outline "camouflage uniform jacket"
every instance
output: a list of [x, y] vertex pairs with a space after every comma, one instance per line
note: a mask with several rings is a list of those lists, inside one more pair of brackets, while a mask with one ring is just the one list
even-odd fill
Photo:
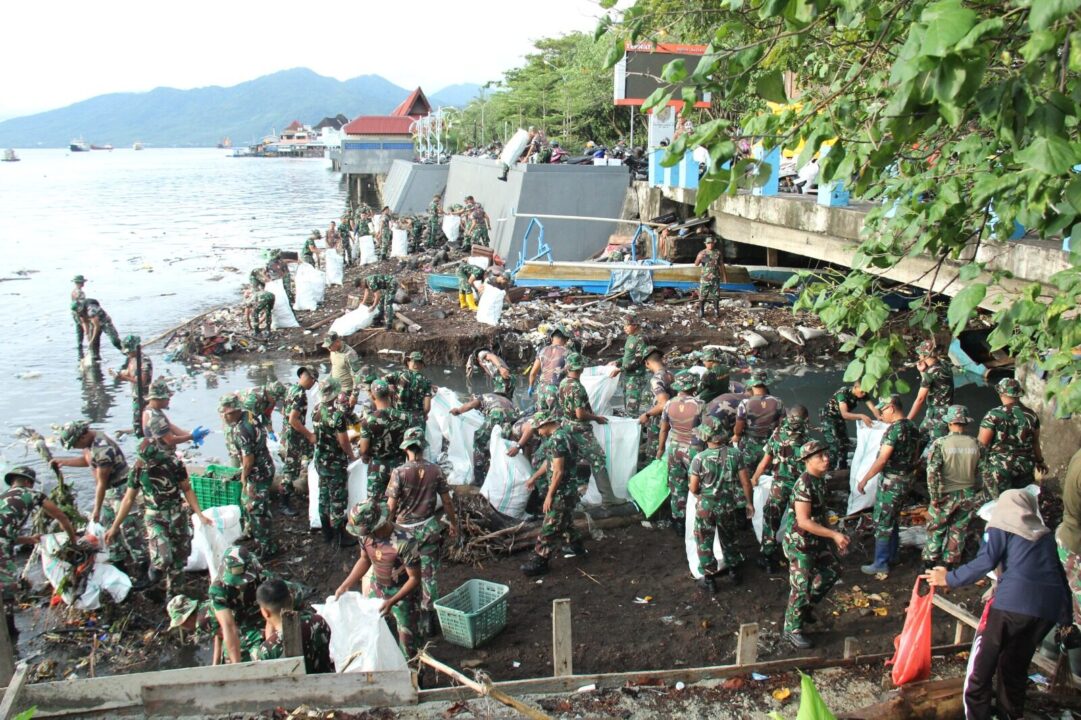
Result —
[[13, 557], [16, 541], [21, 534], [22, 528], [35, 510], [41, 506], [46, 499], [44, 493], [33, 488], [19, 487], [12, 487], [0, 496], [0, 541], [3, 545], [3, 551], [9, 559]]
[[338, 433], [346, 433], [348, 425], [345, 412], [335, 403], [324, 403], [316, 406], [313, 412], [313, 430], [316, 437], [314, 456], [316, 467], [329, 471], [339, 471], [348, 467], [348, 457], [339, 444]]
[[717, 420], [730, 432], [731, 432], [735, 424], [739, 405], [746, 397], [746, 393], [727, 393], [719, 396], [710, 401], [707, 407], [707, 415]]
[[718, 396], [729, 392], [730, 386], [730, 368], [723, 366], [718, 365], [708, 369], [701, 375], [697, 396], [703, 403], [708, 403]]
[[420, 372], [408, 368], [388, 375], [385, 379], [396, 386], [398, 390], [399, 407], [406, 412], [424, 414], [424, 399], [431, 397], [433, 393], [431, 381]]
[[928, 409], [933, 410], [937, 414], [943, 413], [947, 407], [953, 403], [954, 391], [953, 372], [951, 366], [939, 360], [934, 366], [921, 373], [921, 380], [920, 387], [929, 389], [927, 400]]
[[846, 385], [832, 394], [820, 412], [820, 419], [823, 425], [833, 428], [846, 428], [846, 421], [842, 418], [840, 404], [845, 404], [849, 412], [853, 411], [861, 399], [856, 396], [851, 386]]
[[918, 449], [919, 441], [919, 435], [917, 426], [905, 417], [890, 424], [885, 433], [881, 445], [894, 448], [884, 468], [884, 472], [907, 473], [914, 469], [919, 459]]
[[368, 236], [372, 235], [371, 223], [368, 219], [362, 218], [357, 221], [356, 230], [356, 235], [359, 237]]
[[429, 204], [427, 212], [430, 216], [437, 217], [442, 214], [441, 204], [439, 200], [434, 200]]
[[691, 461], [688, 474], [699, 478], [699, 496], [735, 507], [743, 492], [739, 477], [739, 472], [743, 465], [740, 450], [728, 444], [717, 448], [708, 448], [698, 453]]
[[689, 447], [695, 438], [694, 431], [701, 423], [706, 406], [696, 397], [688, 395], [677, 395], [667, 401], [662, 412], [662, 420], [669, 424], [669, 433], [668, 440]]
[[673, 380], [673, 375], [665, 367], [651, 375], [649, 383], [650, 389], [655, 401], [664, 395], [670, 398], [674, 395], [671, 389], [671, 384]]
[[1000, 405], [988, 411], [980, 423], [980, 429], [989, 429], [993, 431], [993, 436], [987, 451], [996, 455], [1007, 456], [1021, 460], [1035, 460], [1034, 447], [1036, 433], [1040, 428], [1040, 420], [1032, 410], [1018, 402], [1007, 405]]
[[245, 571], [242, 578], [233, 584], [224, 582], [220, 577], [212, 583], [208, 590], [211, 611], [215, 613], [226, 609], [232, 612], [238, 628], [262, 626], [263, 622], [256, 597], [256, 592], [259, 585], [273, 577], [256, 564]]
[[289, 423], [289, 417], [293, 411], [297, 411], [302, 425], [307, 421], [308, 399], [307, 391], [299, 384], [294, 384], [290, 389], [284, 402], [283, 413], [284, 418], [282, 440], [284, 444], [307, 442], [307, 438], [295, 431]]
[[406, 463], [394, 469], [391, 473], [386, 493], [387, 498], [396, 499], [397, 521], [401, 524], [409, 525], [427, 520], [435, 515], [437, 501], [440, 496], [449, 491], [449, 486], [439, 466], [423, 460], [419, 460]]
[[591, 414], [593, 410], [587, 392], [580, 379], [568, 377], [563, 379], [559, 386], [558, 401], [560, 411], [565, 420], [576, 430], [590, 430], [590, 421], [579, 421], [576, 416], [576, 411], [580, 408]]
[[244, 416], [234, 426], [233, 438], [242, 461], [244, 456], [252, 455], [254, 462], [248, 480], [255, 482], [269, 482], [273, 480], [274, 474], [274, 465], [267, 444], [267, 434], [264, 428], [248, 416]]
[[771, 395], [745, 397], [737, 407], [737, 420], [742, 420], [746, 423], [745, 434], [750, 437], [764, 440], [768, 438], [784, 416], [785, 411], [783, 402]]
[[800, 464], [796, 457], [799, 449], [807, 438], [804, 430], [794, 431], [789, 425], [787, 421], [783, 421], [773, 433], [765, 446], [765, 453], [770, 455], [772, 459], [772, 472], [775, 479], [785, 481], [794, 481], [800, 474]]
[[512, 401], [503, 395], [496, 393], [484, 393], [476, 398], [480, 404], [479, 410], [485, 417], [498, 424], [513, 423], [517, 416], [517, 411]]
[[394, 276], [385, 274], [374, 274], [366, 277], [365, 282], [368, 288], [374, 291], [379, 291], [385, 294], [395, 292], [398, 286], [398, 282]]
[[361, 423], [360, 438], [370, 440], [369, 452], [374, 458], [386, 460], [404, 457], [404, 452], [400, 447], [405, 432], [412, 424], [411, 416], [397, 408], [377, 408], [367, 413], [362, 419]]
[[793, 487], [789, 508], [791, 508], [786, 525], [784, 540], [786, 545], [790, 544], [799, 549], [805, 549], [827, 541], [824, 539], [800, 528], [796, 521], [795, 502], [805, 502], [811, 505], [810, 518], [824, 527], [829, 527], [827, 502], [829, 495], [826, 476], [819, 478], [805, 471], [796, 481]]
[[540, 462], [547, 462], [548, 466], [545, 474], [538, 483], [538, 488], [542, 495], [547, 493], [553, 479], [553, 460], [557, 458], [563, 458], [563, 476], [555, 493], [565, 498], [577, 497], [577, 490], [576, 483], [573, 477], [573, 471], [577, 462], [578, 452], [572, 436], [572, 432], [568, 427], [561, 425], [550, 435], [542, 440], [539, 450], [541, 458]]
[[372, 566], [375, 579], [384, 588], [398, 587], [407, 580], [407, 567], [418, 565], [420, 560], [418, 549], [412, 535], [396, 526], [388, 538], [380, 538], [370, 535], [364, 539], [361, 547], [363, 552], [367, 555]]
[[[334, 673], [334, 668], [329, 649], [331, 635], [329, 626], [320, 615], [302, 611], [300, 615], [300, 630], [306, 674]], [[282, 658], [284, 654], [284, 643], [278, 633], [274, 633], [261, 644], [257, 650], [253, 651], [253, 659], [264, 661]]]
[[723, 258], [721, 251], [704, 249], [700, 251], [695, 260], [695, 265], [701, 265], [700, 284], [705, 285], [720, 283], [721, 278], [720, 265]]
[[317, 248], [314, 238], [309, 237], [305, 242], [300, 254], [301, 261], [315, 266], [315, 255]]
[[640, 334], [628, 335], [626, 340], [623, 355], [620, 361], [619, 366], [625, 376], [636, 377], [644, 377], [647, 373], [645, 365], [645, 352], [647, 348], [645, 341]]
[[124, 455], [116, 441], [101, 432], [97, 432], [89, 448], [90, 460], [89, 465], [93, 472], [102, 467], [109, 467], [108, 488], [116, 488], [121, 486], [126, 482], [129, 468]]
[[199, 600], [194, 611], [195, 625], [194, 633], [197, 639], [209, 639], [221, 634], [221, 630], [220, 625], [212, 608], [210, 600]]

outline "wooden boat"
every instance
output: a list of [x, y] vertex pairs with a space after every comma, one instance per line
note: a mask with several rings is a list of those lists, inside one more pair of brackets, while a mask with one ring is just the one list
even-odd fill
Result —
[[[701, 268], [692, 264], [652, 264], [589, 262], [551, 262], [534, 260], [524, 262], [514, 276], [515, 285], [522, 287], [578, 288], [585, 292], [599, 294], [607, 294], [612, 283], [613, 271], [623, 270], [648, 271], [652, 275], [654, 288], [669, 288], [687, 291], [698, 288]], [[729, 265], [727, 269], [728, 282], [720, 284], [722, 290], [732, 292], [752, 292], [757, 289], [743, 266]]]

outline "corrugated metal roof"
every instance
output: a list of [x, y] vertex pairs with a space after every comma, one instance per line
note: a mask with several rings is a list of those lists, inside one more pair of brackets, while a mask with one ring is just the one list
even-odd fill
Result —
[[411, 135], [410, 127], [414, 121], [412, 117], [390, 116], [361, 116], [354, 119], [343, 127], [343, 133], [350, 135]]

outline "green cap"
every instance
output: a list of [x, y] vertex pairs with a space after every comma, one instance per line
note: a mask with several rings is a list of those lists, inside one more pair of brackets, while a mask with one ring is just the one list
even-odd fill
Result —
[[800, 448], [798, 460], [800, 461], [804, 461], [810, 457], [824, 451], [828, 451], [828, 447], [822, 442], [817, 440], [813, 440], [806, 443]]
[[973, 422], [964, 405], [956, 404], [948, 407], [944, 415], [943, 420], [948, 423], [953, 424], [960, 424], [964, 425]]
[[567, 370], [580, 371], [584, 369], [584, 360], [581, 354], [576, 352], [568, 354], [565, 360], [565, 366]]
[[548, 332], [549, 336], [553, 336], [557, 333], [566, 339], [570, 338], [570, 334], [566, 328], [562, 323], [556, 323], [550, 327]]
[[676, 374], [671, 384], [671, 389], [677, 392], [691, 392], [697, 389], [698, 379], [694, 374], [687, 371], [683, 371]]
[[922, 357], [936, 356], [936, 350], [934, 342], [930, 340], [928, 340], [919, 344], [916, 349], [917, 356]]
[[263, 390], [266, 395], [272, 397], [275, 401], [280, 402], [284, 401], [287, 395], [288, 390], [284, 384], [277, 380], [273, 380], [268, 382], [263, 386]]
[[141, 344], [141, 339], [139, 335], [129, 334], [122, 339], [121, 344], [121, 350], [126, 353], [132, 353], [136, 352]]
[[391, 392], [389, 383], [385, 380], [381, 378], [378, 378], [370, 382], [369, 387], [369, 393], [372, 395], [379, 395], [383, 396], [387, 395]]
[[243, 408], [240, 398], [234, 393], [230, 393], [220, 397], [218, 408], [219, 413], [223, 413], [228, 411], [239, 410]]
[[225, 552], [222, 559], [222, 570], [220, 579], [227, 585], [244, 585], [247, 581], [245, 575], [249, 572], [256, 572], [261, 570], [261, 566], [256, 558], [245, 548], [234, 545]]
[[710, 346], [705, 348], [702, 352], [702, 357], [703, 361], [721, 362], [723, 357], [722, 353], [718, 348]]
[[22, 478], [29, 479], [32, 483], [36, 482], [36, 471], [31, 467], [24, 465], [14, 467], [5, 474], [4, 479], [6, 484], [10, 486], [16, 478]]
[[531, 418], [531, 423], [534, 428], [539, 428], [547, 424], [559, 422], [559, 418], [547, 410], [542, 409], [537, 411]]
[[386, 504], [370, 500], [354, 506], [349, 513], [346, 531], [353, 535], [362, 538], [370, 535], [388, 521], [389, 515]]
[[881, 411], [885, 409], [894, 405], [892, 397], [888, 396], [883, 398], [880, 398], [876, 404], [876, 408]]
[[1023, 396], [1023, 391], [1020, 382], [1013, 378], [1005, 378], [996, 383], [996, 392], [1000, 395], [1017, 398]]
[[696, 427], [694, 432], [698, 438], [705, 442], [724, 442], [729, 436], [728, 431], [724, 424], [712, 417], [707, 417], [700, 425]]
[[260, 388], [252, 388], [240, 395], [241, 404], [244, 410], [254, 413], [261, 411], [264, 400], [261, 396]]
[[341, 393], [342, 389], [341, 382], [337, 379], [333, 377], [328, 377], [320, 382], [320, 391], [323, 398], [334, 397]]
[[412, 351], [407, 357], [408, 361], [424, 362], [425, 358], [423, 352], [419, 351]]
[[747, 384], [748, 387], [764, 386], [768, 386], [768, 376], [766, 372], [761, 370], [759, 370], [752, 373], [750, 379]]
[[168, 602], [166, 610], [170, 620], [169, 629], [175, 629], [181, 626], [191, 615], [198, 607], [198, 601], [193, 598], [181, 594], [175, 596]]
[[423, 447], [426, 441], [424, 431], [418, 427], [410, 427], [404, 434], [404, 438], [400, 445], [401, 450], [413, 446], [418, 446]]
[[68, 423], [62, 427], [59, 435], [59, 439], [62, 446], [67, 449], [72, 449], [75, 442], [89, 430], [89, 423], [83, 420], [77, 420]]
[[76, 284], [85, 284], [86, 278], [82, 274], [78, 274], [73, 278], [72, 282]]
[[363, 384], [369, 384], [381, 378], [376, 369], [369, 365], [365, 364], [356, 372], [355, 377], [360, 379]]
[[147, 393], [147, 400], [169, 399], [174, 393], [163, 376], [154, 381], [150, 386]]
[[656, 354], [661, 355], [663, 360], [663, 355], [657, 346], [649, 345], [644, 349], [643, 356], [644, 359], [648, 359], [651, 355]]

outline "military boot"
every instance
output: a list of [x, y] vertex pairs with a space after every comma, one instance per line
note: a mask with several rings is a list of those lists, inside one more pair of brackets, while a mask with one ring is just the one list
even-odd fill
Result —
[[281, 495], [279, 503], [279, 512], [286, 517], [295, 517], [299, 514], [297, 510], [292, 507], [289, 495]]
[[468, 309], [475, 311], [478, 307], [475, 299], [473, 293], [467, 293], [465, 297]]
[[519, 569], [528, 577], [533, 577], [543, 575], [549, 573], [548, 559], [534, 553], [527, 563], [523, 564]]
[[330, 544], [334, 539], [334, 529], [331, 525], [330, 520], [328, 515], [320, 515], [320, 527], [324, 543]]
[[799, 631], [794, 631], [796, 632], [785, 633], [784, 638], [797, 649], [810, 649], [814, 647], [814, 643]]
[[459, 299], [459, 303], [460, 309], [465, 309], [468, 307], [466, 299], [466, 294], [460, 291], [458, 294]]
[[890, 540], [875, 540], [875, 549], [874, 560], [871, 564], [861, 566], [861, 572], [868, 575], [874, 575], [881, 574], [888, 575], [890, 568], [889, 564], [890, 548]]

